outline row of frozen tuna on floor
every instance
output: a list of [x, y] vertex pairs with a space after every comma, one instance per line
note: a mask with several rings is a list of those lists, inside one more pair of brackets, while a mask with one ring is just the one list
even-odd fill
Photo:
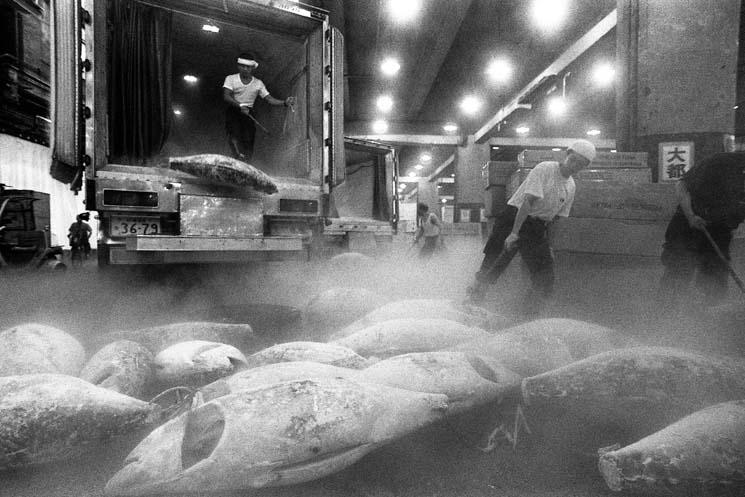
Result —
[[[328, 342], [286, 342], [248, 354], [241, 345], [251, 341], [249, 326], [208, 323], [185, 323], [109, 335], [112, 340], [85, 362], [85, 351], [75, 338], [56, 328], [30, 324], [0, 331], [0, 469], [34, 465], [77, 455], [112, 437], [123, 435], [144, 437], [105, 487], [107, 495], [145, 495], [232, 490], [302, 483], [338, 472], [384, 444], [445, 418], [465, 415], [476, 406], [492, 405], [508, 427], [514, 425], [510, 417], [519, 405], [532, 426], [560, 413], [577, 426], [609, 424], [625, 427], [631, 445], [600, 448], [599, 469], [613, 491], [660, 485], [745, 485], [745, 363], [736, 359], [707, 356], [678, 349], [642, 346], [603, 326], [565, 319], [545, 319], [488, 331], [473, 325], [505, 322], [483, 311], [443, 301], [420, 300], [387, 303], [330, 336]], [[178, 384], [196, 391], [185, 411], [169, 419], [160, 405], [137, 398]], [[517, 433], [501, 430], [514, 443]]]

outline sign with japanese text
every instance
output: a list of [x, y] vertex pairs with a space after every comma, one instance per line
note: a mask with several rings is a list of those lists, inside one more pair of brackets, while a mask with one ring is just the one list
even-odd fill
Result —
[[674, 181], [680, 179], [684, 173], [692, 167], [694, 163], [694, 142], [663, 142], [659, 144], [659, 181]]

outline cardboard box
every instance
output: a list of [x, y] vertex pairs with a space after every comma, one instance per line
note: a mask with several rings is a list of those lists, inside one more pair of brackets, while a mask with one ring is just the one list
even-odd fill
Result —
[[[647, 152], [598, 152], [590, 167], [593, 169], [621, 168], [622, 169], [649, 169], [648, 156]], [[565, 150], [558, 151], [548, 150], [534, 150], [526, 149], [518, 155], [518, 162], [520, 167], [525, 167], [532, 168], [537, 164], [544, 161], [561, 161], [565, 158], [566, 154]]]
[[560, 220], [552, 230], [552, 247], [558, 251], [584, 252], [589, 253], [659, 257], [661, 254], [667, 222], [655, 222], [636, 220], [604, 219], [592, 218], [570, 218]]
[[570, 215], [576, 218], [598, 218], [668, 222], [672, 216], [678, 204], [675, 192], [675, 185], [666, 183], [643, 183], [633, 184], [613, 182], [602, 182], [578, 180], [575, 198]]

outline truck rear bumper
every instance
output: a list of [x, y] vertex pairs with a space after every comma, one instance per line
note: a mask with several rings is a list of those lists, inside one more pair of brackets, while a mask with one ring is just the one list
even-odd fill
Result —
[[219, 263], [262, 261], [307, 260], [308, 250], [302, 236], [260, 236], [228, 238], [224, 237], [202, 237], [190, 236], [145, 235], [127, 237], [124, 243], [108, 243], [108, 264], [158, 264], [181, 263]]

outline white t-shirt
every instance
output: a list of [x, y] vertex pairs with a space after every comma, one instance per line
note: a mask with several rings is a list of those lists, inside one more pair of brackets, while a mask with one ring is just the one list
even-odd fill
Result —
[[265, 98], [270, 94], [262, 81], [254, 77], [245, 85], [241, 80], [238, 73], [226, 76], [223, 87], [231, 90], [236, 101], [242, 104], [248, 104], [249, 107], [253, 107], [255, 101], [258, 95]]
[[425, 237], [439, 236], [441, 231], [441, 225], [439, 219], [436, 214], [430, 213], [426, 216], [426, 220], [422, 224], [422, 235]]
[[551, 221], [557, 216], [568, 217], [571, 209], [575, 194], [576, 186], [573, 177], [566, 178], [561, 174], [558, 161], [544, 161], [535, 166], [509, 200], [507, 204], [520, 208], [527, 194], [537, 197], [528, 215], [539, 218], [545, 221]]

